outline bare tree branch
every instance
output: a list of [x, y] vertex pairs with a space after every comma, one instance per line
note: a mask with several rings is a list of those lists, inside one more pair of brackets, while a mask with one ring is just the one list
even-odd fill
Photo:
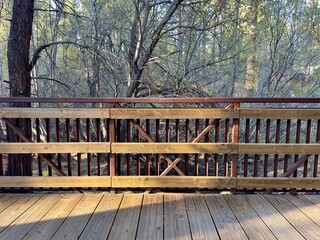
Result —
[[46, 80], [55, 82], [60, 84], [70, 90], [72, 90], [71, 87], [64, 83], [59, 81], [60, 80], [52, 79], [54, 78], [40, 77], [33, 77], [30, 79], [42, 80]]

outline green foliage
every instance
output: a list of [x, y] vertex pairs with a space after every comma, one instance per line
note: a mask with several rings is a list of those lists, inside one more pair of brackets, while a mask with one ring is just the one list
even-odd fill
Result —
[[[44, 0], [36, 2], [31, 56], [38, 47], [51, 42], [67, 41], [74, 43], [52, 45], [41, 52], [41, 56], [32, 72], [33, 78], [33, 95], [42, 96], [125, 96], [130, 81], [139, 81], [134, 96], [247, 96], [246, 83], [252, 74], [255, 80], [253, 96], [315, 96], [319, 94], [319, 73], [320, 41], [319, 10], [318, 1], [279, 0], [275, 1], [258, 0], [228, 1], [213, 0], [209, 1], [184, 1], [175, 11], [160, 33], [159, 40], [145, 63], [143, 62], [155, 37], [156, 30], [160, 25], [170, 8], [169, 2], [155, 0], [139, 1], [113, 0], [109, 1], [65, 0], [60, 1]], [[4, 7], [0, 12], [0, 58], [5, 58], [6, 40], [9, 30], [9, 22], [4, 19], [9, 17], [11, 1], [4, 1]], [[134, 79], [135, 65], [142, 75]], [[1, 63], [4, 70], [2, 75], [6, 76], [6, 64], [4, 59]], [[258, 5], [257, 12], [252, 12], [253, 3]], [[130, 52], [137, 55], [132, 62]], [[253, 16], [258, 20], [254, 25]]]

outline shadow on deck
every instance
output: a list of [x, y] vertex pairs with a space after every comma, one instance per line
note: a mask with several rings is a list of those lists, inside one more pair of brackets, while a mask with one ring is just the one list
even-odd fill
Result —
[[97, 193], [77, 194], [68, 193], [64, 194], [0, 194], [0, 239], [130, 239], [164, 239], [168, 240], [179, 239], [320, 239], [320, 195], [234, 195], [192, 194], [109, 194]]

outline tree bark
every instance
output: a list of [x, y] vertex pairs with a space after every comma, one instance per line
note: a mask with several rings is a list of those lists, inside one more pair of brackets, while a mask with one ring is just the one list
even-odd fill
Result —
[[[29, 55], [30, 43], [32, 32], [33, 13], [34, 7], [34, 0], [14, 0], [11, 23], [8, 45], [8, 66], [10, 85], [10, 97], [30, 97], [31, 93], [31, 67], [29, 63]], [[30, 104], [23, 104], [14, 104], [12, 105], [26, 106], [30, 106]]]
[[[10, 87], [10, 97], [31, 97], [31, 70], [32, 68], [29, 62], [29, 52], [32, 33], [32, 28], [34, 9], [34, 0], [14, 0], [8, 46], [7, 54], [8, 58], [8, 67]], [[13, 175], [17, 175], [21, 174], [26, 175], [31, 175], [30, 160], [28, 162], [29, 156], [25, 155], [22, 156], [22, 169], [19, 170], [19, 163], [18, 156], [14, 154], [12, 166], [13, 171], [10, 173]], [[12, 120], [25, 134], [30, 135], [31, 131], [30, 119], [21, 119]], [[10, 103], [10, 107], [30, 107], [31, 103]], [[20, 141], [12, 131], [9, 131], [9, 141], [14, 142]], [[9, 165], [6, 173], [9, 174]]]

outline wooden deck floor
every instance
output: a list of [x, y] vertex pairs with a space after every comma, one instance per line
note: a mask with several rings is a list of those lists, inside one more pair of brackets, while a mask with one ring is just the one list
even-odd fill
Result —
[[320, 195], [275, 196], [245, 195], [157, 194], [144, 195], [140, 194], [106, 194], [99, 193], [95, 194], [0, 194], [0, 240], [37, 239], [116, 239], [122, 240], [135, 239], [164, 239], [168, 240], [181, 239], [288, 239], [320, 239]]

